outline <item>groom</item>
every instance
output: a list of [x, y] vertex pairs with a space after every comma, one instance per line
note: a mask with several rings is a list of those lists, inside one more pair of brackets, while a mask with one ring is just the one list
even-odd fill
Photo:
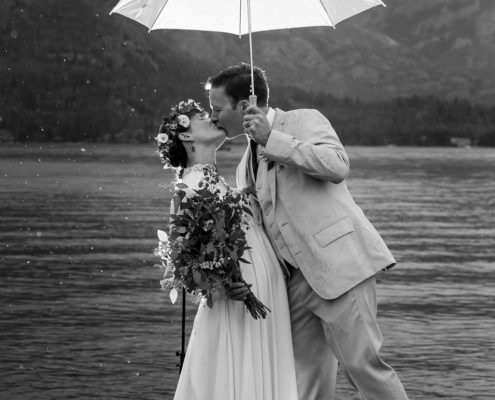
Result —
[[250, 167], [244, 172], [251, 178], [262, 210], [265, 230], [283, 267], [290, 278], [288, 290], [299, 398], [306, 400], [333, 399], [336, 369], [335, 356], [341, 364], [351, 385], [367, 400], [404, 400], [407, 396], [395, 371], [381, 359], [379, 353], [383, 338], [377, 323], [376, 284], [375, 273], [395, 265], [395, 261], [383, 240], [351, 197], [345, 182], [349, 169], [348, 157], [336, 133], [327, 119], [316, 110], [302, 109], [285, 112], [268, 106], [269, 90], [264, 72], [256, 67], [254, 73], [254, 84], [258, 106], [247, 107], [251, 80], [249, 64], [240, 64], [223, 70], [208, 80], [212, 121], [230, 137], [245, 133], [252, 138], [245, 155], [251, 159]]

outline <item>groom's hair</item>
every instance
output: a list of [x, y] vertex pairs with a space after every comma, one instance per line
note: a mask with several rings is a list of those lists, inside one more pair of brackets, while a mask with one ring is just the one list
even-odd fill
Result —
[[[232, 107], [235, 107], [240, 100], [248, 100], [251, 90], [251, 65], [246, 63], [242, 63], [237, 65], [231, 66], [208, 78], [205, 88], [212, 87], [225, 87], [225, 93], [230, 98]], [[259, 107], [265, 107], [268, 105], [269, 89], [265, 72], [258, 67], [254, 66], [253, 69], [255, 94], [257, 97], [257, 103]]]

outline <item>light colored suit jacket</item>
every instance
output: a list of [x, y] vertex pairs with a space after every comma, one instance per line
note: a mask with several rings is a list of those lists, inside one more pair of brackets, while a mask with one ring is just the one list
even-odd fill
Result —
[[[274, 218], [294, 260], [313, 290], [320, 296], [327, 299], [334, 299], [379, 271], [393, 266], [396, 262], [383, 240], [353, 199], [344, 180], [350, 170], [348, 157], [336, 133], [327, 119], [317, 110], [304, 109], [285, 112], [276, 108], [276, 114], [269, 139], [264, 150], [264, 158], [275, 163], [261, 162], [258, 168], [269, 168], [268, 175], [274, 207]], [[283, 202], [287, 213], [282, 213], [276, 207]], [[250, 159], [251, 155], [248, 147], [244, 159]], [[246, 162], [245, 167], [249, 168], [250, 163]]]

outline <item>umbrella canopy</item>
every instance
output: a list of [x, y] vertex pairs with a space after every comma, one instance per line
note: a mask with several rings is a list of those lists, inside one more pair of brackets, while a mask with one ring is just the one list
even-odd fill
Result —
[[333, 26], [350, 17], [377, 5], [386, 5], [380, 0], [121, 0], [110, 13], [118, 13], [134, 20], [146, 26], [149, 30], [164, 29], [179, 29], [222, 32], [241, 35], [249, 34], [251, 74], [251, 93], [250, 102], [255, 106], [253, 67], [253, 57], [251, 33], [261, 31], [318, 26]]
[[[135, 20], [144, 25], [150, 30], [161, 29], [180, 29], [222, 32], [241, 35], [253, 32], [282, 29], [318, 26], [334, 26], [338, 23], [348, 18], [377, 5], [386, 5], [380, 0], [121, 0], [110, 13], [118, 13]], [[250, 30], [249, 17], [249, 9], [253, 17]]]

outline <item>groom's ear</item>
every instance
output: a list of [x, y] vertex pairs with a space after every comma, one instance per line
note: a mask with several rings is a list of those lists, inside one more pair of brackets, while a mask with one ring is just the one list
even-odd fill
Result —
[[248, 100], [239, 100], [237, 104], [237, 110], [239, 110], [244, 115], [246, 110], [250, 105]]

